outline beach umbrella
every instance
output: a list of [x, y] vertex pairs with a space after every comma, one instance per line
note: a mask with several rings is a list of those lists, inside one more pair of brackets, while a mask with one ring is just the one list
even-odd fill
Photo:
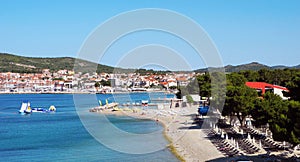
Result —
[[99, 102], [100, 106], [102, 106], [102, 104], [101, 100], [97, 101]]
[[248, 132], [248, 137], [247, 135], [248, 140], [251, 140], [251, 137], [249, 133]]
[[221, 138], [224, 138], [224, 133], [225, 132], [221, 131]]
[[259, 141], [259, 146], [260, 150], [262, 148], [262, 144], [260, 139]]
[[298, 145], [294, 147], [294, 151], [297, 151], [295, 150], [299, 149], [299, 145]]

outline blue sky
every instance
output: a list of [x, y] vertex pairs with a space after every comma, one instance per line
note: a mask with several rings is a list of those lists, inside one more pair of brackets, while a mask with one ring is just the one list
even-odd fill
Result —
[[[262, 0], [211, 0], [207, 1], [193, 0], [185, 1], [161, 0], [143, 1], [139, 0], [121, 1], [109, 0], [111, 1], [96, 1], [53, 0], [49, 1], [43, 0], [0, 0], [0, 52], [11, 53], [24, 56], [41, 57], [48, 57], [67, 56], [76, 57], [79, 50], [82, 44], [91, 32], [98, 26], [113, 16], [127, 11], [144, 8], [161, 8], [175, 11], [192, 19], [202, 26], [214, 42], [218, 49], [225, 65], [231, 64], [234, 65], [252, 62], [254, 61], [269, 65], [287, 65], [291, 66], [300, 64], [300, 1], [294, 0]], [[160, 43], [168, 46], [175, 46], [180, 43], [176, 38], [169, 44], [165, 43], [172, 37], [165, 34], [146, 32], [139, 34], [139, 33], [124, 38], [123, 42], [127, 42], [137, 38], [148, 38], [142, 43]], [[127, 51], [123, 50], [126, 43], [119, 47], [118, 52], [114, 52], [119, 46], [113, 47], [101, 61], [101, 63], [109, 65], [115, 65], [118, 59]], [[190, 63], [193, 69], [199, 68], [205, 66], [200, 58], [194, 59], [195, 55], [192, 50], [181, 43], [179, 51], [184, 49], [185, 56]], [[127, 44], [127, 49], [134, 48], [140, 44], [133, 43]]]

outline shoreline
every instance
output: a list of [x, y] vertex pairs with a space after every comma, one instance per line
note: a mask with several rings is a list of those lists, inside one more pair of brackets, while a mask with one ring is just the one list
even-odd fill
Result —
[[195, 127], [193, 120], [194, 115], [196, 115], [197, 108], [190, 107], [188, 108], [177, 108], [157, 110], [150, 109], [144, 110], [136, 108], [117, 111], [112, 111], [112, 109], [105, 109], [99, 112], [93, 112], [96, 113], [100, 113], [106, 115], [125, 116], [129, 116], [134, 118], [151, 120], [159, 123], [164, 127], [163, 134], [164, 138], [170, 143], [166, 146], [169, 150], [178, 160], [183, 162], [188, 161], [206, 161], [215, 159], [225, 157], [222, 153], [218, 151], [216, 147], [214, 146], [201, 129], [193, 129], [190, 127]]
[[173, 94], [173, 93], [166, 91], [135, 91], [131, 92], [133, 91], [123, 92], [114, 92], [106, 93], [102, 93], [96, 92], [98, 93], [92, 92], [70, 92], [64, 91], [62, 92], [0, 92], [0, 96], [2, 94], [118, 94], [135, 93], [164, 93]]

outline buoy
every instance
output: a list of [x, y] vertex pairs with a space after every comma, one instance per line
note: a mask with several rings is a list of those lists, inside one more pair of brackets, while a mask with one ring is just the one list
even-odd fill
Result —
[[49, 111], [56, 111], [56, 109], [54, 105], [51, 105], [49, 109]]

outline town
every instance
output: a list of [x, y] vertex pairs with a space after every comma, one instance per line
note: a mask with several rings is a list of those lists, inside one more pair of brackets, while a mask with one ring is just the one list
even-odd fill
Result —
[[0, 93], [110, 93], [117, 92], [140, 91], [169, 91], [174, 92], [177, 86], [186, 86], [194, 78], [196, 74], [195, 72], [183, 73], [150, 74], [142, 75], [138, 73], [122, 73], [118, 74], [104, 73], [82, 73], [80, 72], [76, 73], [70, 70], [60, 70], [52, 73], [49, 69], [43, 69], [41, 73], [22, 73], [4, 72], [0, 73]]

